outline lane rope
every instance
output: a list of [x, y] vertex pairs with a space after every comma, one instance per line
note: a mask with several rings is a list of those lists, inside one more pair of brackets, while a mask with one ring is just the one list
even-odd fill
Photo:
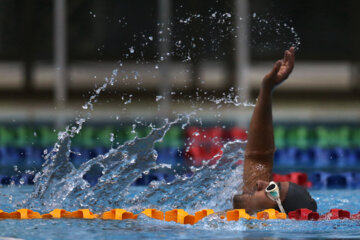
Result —
[[155, 209], [146, 209], [140, 213], [136, 214], [129, 212], [124, 209], [115, 209], [99, 214], [95, 214], [89, 209], [79, 209], [72, 212], [61, 209], [55, 209], [48, 213], [43, 214], [27, 209], [19, 209], [10, 213], [0, 210], [0, 219], [4, 220], [7, 219], [58, 219], [62, 218], [83, 219], [123, 220], [128, 219], [136, 220], [140, 214], [144, 215], [151, 218], [163, 221], [171, 221], [182, 224], [195, 224], [204, 218], [212, 214], [218, 215], [221, 219], [225, 219], [228, 221], [237, 221], [241, 219], [250, 220], [267, 220], [278, 219], [311, 220], [315, 221], [320, 220], [349, 219], [350, 220], [360, 220], [360, 212], [351, 215], [349, 211], [338, 209], [333, 209], [321, 216], [319, 214], [308, 209], [300, 209], [291, 212], [287, 215], [274, 209], [267, 209], [256, 214], [256, 216], [252, 216], [246, 213], [245, 209], [236, 209], [217, 213], [210, 209], [205, 209], [197, 212], [193, 215], [190, 214], [183, 209], [175, 209], [165, 212]]

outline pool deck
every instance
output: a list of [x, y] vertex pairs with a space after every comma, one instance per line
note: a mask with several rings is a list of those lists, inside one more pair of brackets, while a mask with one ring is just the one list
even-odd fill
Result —
[[[275, 122], [302, 122], [306, 123], [319, 122], [360, 122], [360, 97], [357, 81], [354, 77], [353, 65], [348, 62], [300, 62], [296, 64], [294, 72], [286, 83], [279, 87], [274, 95], [273, 109]], [[113, 69], [117, 67], [117, 63], [111, 62], [76, 62], [71, 65], [69, 75], [69, 102], [61, 109], [56, 109], [52, 90], [54, 85], [54, 70], [52, 64], [42, 63], [37, 63], [34, 75], [33, 89], [29, 92], [22, 92], [23, 83], [21, 79], [21, 65], [14, 63], [0, 63], [0, 122], [21, 122], [54, 121], [59, 119], [70, 120], [75, 118], [88, 98], [89, 92], [104, 82], [104, 77], [110, 75]], [[168, 115], [158, 110], [163, 101], [156, 102], [155, 97], [161, 84], [159, 71], [154, 71], [153, 64], [138, 65], [128, 61], [119, 72], [118, 78], [124, 80], [119, 80], [115, 85], [110, 87], [95, 106], [91, 121], [102, 121], [131, 120], [136, 118], [149, 119]], [[171, 96], [172, 100], [169, 107], [170, 112], [182, 113], [197, 110], [197, 116], [201, 116], [203, 120], [212, 122], [216, 121], [236, 122], [240, 125], [246, 125], [251, 117], [252, 107], [239, 107], [229, 104], [223, 104], [219, 110], [219, 105], [206, 101], [201, 105], [199, 100], [191, 101], [181, 93], [196, 95], [195, 93], [185, 89], [187, 85], [191, 87], [190, 80], [189, 66], [185, 63], [175, 63], [168, 67], [171, 77], [170, 82], [176, 94]], [[212, 62], [206, 62], [200, 67], [201, 86], [203, 99], [208, 96], [216, 89], [219, 97], [222, 88], [227, 81], [227, 75], [223, 65]], [[273, 64], [272, 62], [258, 62], [250, 64], [249, 73], [249, 89], [252, 97], [249, 103], [254, 103], [261, 79], [266, 74]], [[123, 104], [131, 92], [136, 92], [136, 87], [145, 88], [145, 94], [141, 93], [134, 94], [131, 104]], [[138, 80], [134, 80], [134, 70], [142, 77]], [[120, 99], [125, 92], [125, 100]], [[210, 93], [204, 95], [205, 90]]]
[[[341, 122], [360, 123], [360, 113], [359, 108], [360, 104], [360, 100], [344, 100], [342, 101], [327, 99], [315, 101], [304, 97], [304, 99], [292, 100], [275, 99], [273, 106], [273, 114], [275, 122], [302, 122], [306, 123], [319, 122]], [[37, 103], [22, 101], [4, 101], [0, 102], [0, 122], [31, 122], [52, 121], [61, 118], [67, 120], [71, 120], [78, 116], [79, 111], [84, 111], [81, 107], [86, 101], [77, 100], [70, 103], [64, 107], [64, 110], [55, 109], [53, 102], [37, 102]], [[161, 103], [154, 101], [142, 101], [138, 102], [133, 100], [131, 104], [124, 105], [117, 101], [108, 103], [104, 102], [100, 102], [94, 105], [94, 110], [92, 113], [92, 121], [106, 122], [117, 121], [130, 121], [136, 118], [146, 119], [150, 120], [155, 118], [159, 113], [158, 107]], [[197, 110], [197, 116], [199, 116], [205, 121], [211, 121], [238, 122], [240, 125], [247, 124], [254, 108], [241, 106], [237, 107], [232, 104], [223, 104], [219, 110], [214, 103], [199, 104], [194, 106], [192, 102], [173, 103], [169, 106], [172, 112], [181, 113], [186, 113]], [[254, 101], [249, 102], [254, 104]]]

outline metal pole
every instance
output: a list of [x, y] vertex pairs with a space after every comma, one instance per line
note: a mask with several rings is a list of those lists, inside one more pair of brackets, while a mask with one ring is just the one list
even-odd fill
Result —
[[35, 49], [34, 38], [32, 36], [36, 30], [34, 26], [35, 25], [34, 14], [34, 3], [30, 1], [25, 1], [23, 4], [23, 31], [24, 36], [23, 37], [23, 47], [22, 51], [24, 63], [24, 78], [25, 82], [24, 87], [24, 91], [29, 93], [33, 91], [33, 80], [34, 58], [34, 47]]
[[351, 37], [349, 43], [350, 45], [351, 43], [351, 49], [352, 49], [350, 57], [351, 61], [351, 87], [352, 91], [358, 94], [360, 93], [360, 48], [358, 42], [359, 44], [360, 38], [360, 30], [356, 27], [355, 27], [360, 20], [360, 17], [357, 10], [360, 6], [360, 2], [358, 1], [351, 1], [350, 4], [349, 12], [351, 25]]
[[171, 0], [158, 0], [159, 18], [159, 33], [158, 33], [160, 64], [159, 63], [160, 75], [160, 87], [159, 85], [160, 94], [165, 98], [161, 100], [160, 111], [160, 115], [163, 117], [169, 117], [170, 113], [169, 114], [170, 108], [170, 93], [171, 89], [169, 75], [169, 60], [167, 54], [170, 50], [169, 41], [170, 43], [170, 20]]
[[360, 92], [360, 61], [350, 62], [350, 79], [351, 87], [352, 91], [357, 93]]
[[235, 65], [236, 69], [235, 71], [236, 77], [236, 82], [237, 86], [240, 90], [239, 89], [239, 94], [242, 100], [243, 101], [249, 99], [250, 95], [249, 70], [250, 55], [249, 52], [249, 19], [248, 21], [249, 13], [249, 7], [248, 0], [236, 0], [236, 24], [237, 28], [236, 37], [237, 35], [236, 42], [236, 61]]
[[[66, 60], [67, 56], [66, 52], [67, 48], [66, 41], [66, 0], [54, 0], [54, 47], [55, 79], [54, 89], [55, 99], [55, 104], [62, 117], [65, 114], [61, 113], [64, 109], [67, 97], [67, 90], [66, 92], [67, 84], [67, 67]], [[57, 126], [59, 127], [64, 124], [64, 119], [57, 118]]]

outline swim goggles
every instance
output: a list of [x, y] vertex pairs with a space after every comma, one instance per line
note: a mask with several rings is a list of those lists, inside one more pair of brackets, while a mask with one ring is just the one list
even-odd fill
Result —
[[282, 213], [286, 213], [285, 212], [280, 199], [280, 194], [278, 185], [273, 181], [272, 180], [266, 188], [265, 191], [267, 196], [272, 200], [276, 202], [279, 208]]

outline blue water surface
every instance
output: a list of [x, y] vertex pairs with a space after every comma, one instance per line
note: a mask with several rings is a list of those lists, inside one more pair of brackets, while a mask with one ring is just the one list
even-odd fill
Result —
[[[69, 219], [47, 220], [43, 219], [25, 220], [0, 220], [0, 239], [10, 238], [27, 239], [76, 239], [80, 238], [93, 239], [238, 239], [242, 238], [255, 239], [311, 239], [360, 238], [360, 221], [354, 220], [307, 221], [283, 220], [271, 220], [265, 221], [253, 220], [249, 221], [243, 220], [235, 222], [228, 222], [215, 217], [207, 217], [195, 225], [183, 225], [172, 222], [160, 221], [143, 216], [139, 216], [138, 220], [126, 220], [122, 221], [110, 220], [89, 220]], [[310, 192], [318, 202], [318, 212], [322, 214], [327, 212], [332, 208], [340, 208], [356, 214], [360, 209], [360, 191], [354, 190], [314, 190]], [[18, 209], [22, 202], [33, 189], [29, 186], [12, 186], [0, 188], [0, 205], [2, 210], [10, 212]], [[134, 186], [131, 191], [135, 193], [144, 189]]]

